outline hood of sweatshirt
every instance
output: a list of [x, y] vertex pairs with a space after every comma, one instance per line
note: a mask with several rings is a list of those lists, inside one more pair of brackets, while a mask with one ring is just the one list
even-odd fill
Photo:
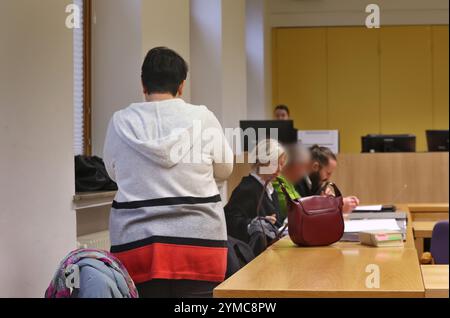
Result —
[[206, 108], [201, 106], [194, 106], [186, 103], [180, 99], [172, 99], [166, 101], [141, 103], [133, 104], [129, 107], [116, 113], [113, 118], [113, 124], [116, 131], [120, 138], [136, 151], [156, 163], [165, 168], [170, 168], [178, 164], [190, 153], [194, 143], [201, 138], [201, 129], [194, 129], [194, 120], [201, 120]]

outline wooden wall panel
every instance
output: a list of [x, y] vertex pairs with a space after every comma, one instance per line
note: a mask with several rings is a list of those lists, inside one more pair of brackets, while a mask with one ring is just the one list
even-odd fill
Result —
[[[413, 153], [411, 154], [339, 154], [339, 164], [333, 179], [345, 195], [357, 195], [361, 200], [363, 204], [381, 203], [386, 204], [393, 203], [449, 203], [449, 153]], [[250, 164], [237, 164], [232, 175], [228, 181], [228, 194], [230, 195], [243, 177], [250, 173]]]
[[413, 154], [343, 154], [339, 156], [339, 163], [334, 180], [345, 195], [357, 195], [365, 203], [447, 203], [449, 199], [449, 153], [415, 153]]
[[379, 41], [379, 30], [353, 27], [345, 28], [330, 28], [328, 32], [328, 85], [330, 129], [336, 129], [340, 131], [341, 143], [341, 151], [344, 153], [361, 152], [361, 137], [369, 134], [380, 133], [380, 84]]
[[[345, 195], [357, 195], [361, 200], [363, 204], [386, 203], [449, 203], [449, 153], [418, 153], [404, 154], [341, 154], [338, 159], [339, 163], [333, 179]], [[228, 181], [228, 194], [230, 195], [243, 177], [250, 173], [250, 164], [237, 164], [232, 175]]]
[[381, 63], [381, 123], [382, 133], [388, 134], [401, 133], [411, 133], [417, 135], [417, 151], [427, 151], [425, 131], [433, 126], [432, 89], [432, 62], [431, 27], [425, 26], [402, 27], [388, 27], [380, 29]]
[[448, 26], [432, 26], [433, 48], [433, 123], [434, 129], [449, 129], [449, 37]]
[[291, 108], [297, 128], [306, 130], [338, 128], [341, 132], [341, 147], [343, 153], [360, 153], [361, 136], [367, 133], [412, 133], [418, 136], [418, 151], [427, 151], [425, 132], [428, 129], [448, 129], [449, 112], [448, 105], [448, 26], [397, 26], [395, 27], [384, 27], [379, 30], [368, 30], [362, 27], [296, 28], [274, 28], [273, 36], [273, 104], [285, 103]]
[[303, 29], [301, 28], [289, 28], [285, 29], [274, 29], [273, 38], [274, 53], [273, 56], [273, 104], [287, 104], [291, 108], [292, 116], [297, 126], [303, 129], [315, 129], [318, 127], [327, 128], [327, 81], [326, 28]]

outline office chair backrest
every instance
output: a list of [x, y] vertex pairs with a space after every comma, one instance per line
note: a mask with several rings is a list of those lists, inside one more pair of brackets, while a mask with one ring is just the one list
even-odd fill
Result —
[[438, 223], [435, 227], [433, 231], [431, 245], [431, 253], [434, 259], [436, 264], [440, 265], [444, 265], [449, 264], [449, 221], [443, 221]]

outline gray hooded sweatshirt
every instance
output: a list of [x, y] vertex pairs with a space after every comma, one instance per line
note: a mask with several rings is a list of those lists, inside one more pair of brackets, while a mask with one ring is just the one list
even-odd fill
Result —
[[203, 106], [189, 105], [179, 98], [164, 101], [134, 104], [114, 115], [109, 126], [104, 149], [104, 161], [110, 177], [117, 182], [119, 189], [114, 202], [110, 218], [110, 233], [113, 253], [122, 261], [137, 284], [155, 279], [182, 279], [218, 282], [222, 281], [226, 271], [226, 245], [227, 235], [223, 207], [216, 182], [226, 180], [231, 174], [233, 167], [233, 153], [223, 133], [223, 129], [213, 113]]

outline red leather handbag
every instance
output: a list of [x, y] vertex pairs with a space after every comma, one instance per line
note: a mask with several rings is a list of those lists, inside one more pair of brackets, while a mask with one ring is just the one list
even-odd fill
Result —
[[289, 233], [290, 237], [297, 246], [312, 247], [328, 246], [340, 241], [344, 234], [345, 227], [343, 215], [343, 198], [330, 196], [315, 196], [297, 200], [292, 200], [286, 190], [283, 188], [288, 204], [288, 209]]

